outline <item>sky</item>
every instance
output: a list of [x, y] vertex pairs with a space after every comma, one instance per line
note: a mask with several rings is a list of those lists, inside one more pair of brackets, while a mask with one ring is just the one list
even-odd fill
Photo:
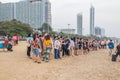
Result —
[[[83, 17], [83, 33], [85, 34], [89, 34], [90, 20], [90, 9], [91, 5], [93, 5], [95, 9], [95, 26], [97, 26], [105, 29], [106, 31], [106, 36], [111, 37], [119, 37], [120, 39], [120, 0], [50, 0], [50, 1], [52, 5], [52, 26], [57, 29], [58, 28], [68, 28], [68, 24], [70, 24], [69, 28], [73, 28], [76, 29], [77, 27], [77, 15], [78, 13], [82, 13]], [[18, 1], [20, 0], [0, 0], [2, 2], [9, 2]]]

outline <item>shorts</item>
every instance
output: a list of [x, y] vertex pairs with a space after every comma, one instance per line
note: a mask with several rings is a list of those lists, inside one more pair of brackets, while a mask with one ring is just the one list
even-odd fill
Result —
[[41, 53], [43, 51], [40, 49], [38, 49], [39, 53]]
[[49, 47], [47, 47], [46, 50], [47, 53], [50, 53], [51, 52], [51, 48]]
[[34, 49], [33, 51], [32, 49], [33, 55], [34, 53], [37, 57], [39, 54], [39, 50], [38, 49]]

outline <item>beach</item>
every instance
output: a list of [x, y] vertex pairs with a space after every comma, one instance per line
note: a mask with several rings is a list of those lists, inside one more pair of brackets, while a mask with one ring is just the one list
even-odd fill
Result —
[[13, 47], [13, 52], [7, 52], [0, 49], [0, 80], [120, 80], [120, 64], [119, 59], [118, 57], [117, 62], [113, 62], [112, 63], [111, 58], [108, 53], [108, 49], [103, 49], [96, 51], [92, 51], [88, 54], [86, 55], [82, 55], [71, 57], [73, 56], [62, 58], [64, 59], [59, 59], [57, 60], [53, 59], [48, 62], [43, 62], [43, 60], [41, 64], [36, 63], [31, 59], [28, 58], [26, 54], [27, 46], [26, 42], [25, 41], [21, 41], [20, 43], [19, 41], [19, 45]]

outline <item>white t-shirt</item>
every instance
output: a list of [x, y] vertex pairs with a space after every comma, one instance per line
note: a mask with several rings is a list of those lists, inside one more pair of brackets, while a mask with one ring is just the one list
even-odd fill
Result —
[[57, 40], [55, 40], [54, 45], [55, 50], [56, 49], [60, 49], [60, 42]]
[[75, 47], [74, 41], [72, 40], [70, 40], [70, 47]]
[[102, 40], [101, 45], [104, 45], [106, 43], [103, 41]]

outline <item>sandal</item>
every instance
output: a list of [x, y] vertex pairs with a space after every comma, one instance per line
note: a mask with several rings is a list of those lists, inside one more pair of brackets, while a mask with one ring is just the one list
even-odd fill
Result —
[[39, 64], [42, 62], [37, 62]]
[[38, 61], [33, 61], [36, 62]]

